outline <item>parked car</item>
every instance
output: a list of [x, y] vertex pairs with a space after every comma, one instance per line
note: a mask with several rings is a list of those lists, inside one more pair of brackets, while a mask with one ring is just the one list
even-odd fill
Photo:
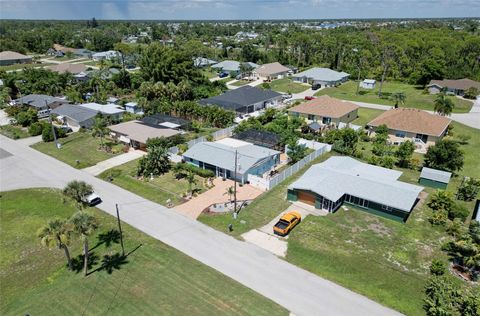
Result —
[[317, 98], [313, 96], [305, 96], [305, 98], [303, 99], [308, 100], [313, 100]]
[[273, 230], [274, 234], [280, 235], [281, 236], [285, 236], [290, 233], [290, 232], [297, 224], [301, 222], [301, 216], [298, 212], [294, 211], [292, 211], [283, 215], [278, 222], [274, 225]]
[[84, 203], [90, 206], [94, 206], [99, 204], [103, 201], [102, 200], [98, 195], [93, 192], [88, 195], [83, 197], [82, 200]]
[[218, 77], [220, 78], [224, 78], [229, 76], [229, 74], [225, 72], [223, 72], [219, 74]]

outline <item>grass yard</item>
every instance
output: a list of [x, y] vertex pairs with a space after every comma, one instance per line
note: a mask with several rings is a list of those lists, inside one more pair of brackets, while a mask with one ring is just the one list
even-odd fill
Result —
[[[50, 142], [46, 143], [42, 142], [32, 145], [32, 148], [51, 156], [76, 168], [80, 169], [95, 165], [97, 163], [115, 156], [122, 153], [123, 144], [112, 144], [112, 153], [108, 153], [105, 151], [99, 149], [101, 143], [100, 138], [94, 138], [88, 133], [75, 132], [77, 133], [72, 133], [65, 138], [61, 138], [59, 141], [62, 146], [60, 149], [56, 149], [54, 142]], [[106, 143], [110, 142], [110, 140], [106, 139]], [[79, 160], [78, 164], [75, 162]]]
[[25, 68], [41, 68], [47, 66], [55, 65], [55, 63], [43, 63], [39, 64], [33, 63], [29, 63], [31, 64], [17, 64], [5, 66], [0, 66], [0, 71], [7, 71], [22, 70]]
[[[0, 282], [1, 286], [0, 315], [129, 315], [152, 314], [175, 315], [218, 315], [222, 314], [249, 315], [288, 315], [287, 311], [278, 305], [207, 266], [123, 223], [125, 246], [126, 253], [131, 252], [123, 262], [105, 265], [101, 259], [121, 253], [118, 240], [104, 237], [116, 227], [116, 219], [96, 209], [89, 209], [99, 219], [100, 227], [90, 238], [91, 256], [97, 258], [90, 271], [95, 271], [85, 278], [81, 272], [67, 271], [63, 252], [57, 249], [47, 249], [41, 245], [36, 233], [50, 218], [69, 218], [76, 211], [72, 205], [63, 203], [61, 193], [50, 188], [2, 192], [0, 200]], [[75, 238], [70, 248], [72, 257], [77, 258], [81, 253], [81, 243]]]
[[217, 77], [218, 73], [214, 70], [210, 68], [204, 68], [206, 69], [202, 69], [201, 72], [209, 79], [216, 77]]
[[235, 78], [232, 78], [229, 76], [226, 77], [218, 80], [216, 81], [222, 82], [226, 84], [231, 81], [235, 80]]
[[[385, 82], [383, 88], [383, 98], [378, 98], [378, 91], [379, 83], [377, 82], [376, 88], [371, 90], [361, 89], [359, 95], [356, 95], [357, 82], [353, 81], [349, 81], [337, 87], [326, 88], [316, 93], [315, 95], [327, 95], [341, 99], [363, 102], [387, 105], [394, 105], [394, 101], [389, 98], [394, 92], [404, 92], [406, 96], [405, 104], [401, 107], [413, 108], [417, 108], [425, 110], [433, 110], [435, 97], [437, 96], [426, 93], [422, 87], [407, 84], [398, 82]], [[452, 96], [448, 98], [451, 98], [455, 104], [454, 113], [465, 113], [469, 112], [472, 106], [472, 102], [464, 100]]]
[[231, 84], [232, 86], [236, 86], [238, 87], [243, 86], [249, 83], [251, 81], [245, 80], [241, 79], [243, 80], [239, 80]]
[[271, 90], [288, 93], [299, 93], [309, 89], [309, 86], [300, 84], [292, 81], [292, 80], [288, 78], [285, 78], [281, 79], [275, 80], [269, 83], [270, 87]]
[[365, 108], [360, 107], [358, 110], [358, 118], [351, 122], [353, 124], [361, 126], [364, 126], [372, 120], [384, 112], [385, 111], [375, 109]]
[[[155, 177], [154, 180], [147, 179], [143, 180], [137, 179], [135, 176], [138, 160], [134, 160], [117, 167], [115, 167], [104, 172], [98, 176], [99, 178], [106, 179], [113, 176], [113, 183], [123, 188], [146, 198], [152, 201], [163, 205], [167, 205], [167, 200], [171, 200], [172, 204], [177, 205], [184, 202], [182, 195], [188, 191], [188, 182], [184, 179], [177, 180], [175, 177], [173, 172], [169, 172], [159, 177]], [[205, 191], [204, 180], [203, 178], [196, 176], [197, 184], [193, 187], [198, 190], [199, 193]]]
[[18, 126], [8, 125], [3, 125], [5, 126], [0, 126], [0, 134], [13, 139], [18, 139], [25, 138], [30, 136], [26, 128], [22, 128]]

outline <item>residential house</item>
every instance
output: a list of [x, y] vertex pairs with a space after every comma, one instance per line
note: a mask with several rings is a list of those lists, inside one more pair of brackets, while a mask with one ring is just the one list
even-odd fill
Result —
[[349, 123], [358, 117], [358, 110], [359, 106], [351, 102], [338, 99], [324, 95], [322, 95], [315, 99], [298, 105], [293, 107], [288, 110], [290, 115], [305, 118], [309, 124], [312, 123], [318, 123], [312, 125], [312, 128], [320, 128], [324, 125], [329, 125], [334, 124], [336, 128], [341, 123]]
[[280, 79], [286, 76], [293, 71], [290, 70], [290, 69], [284, 66], [277, 62], [273, 62], [275, 63], [264, 64], [260, 66], [254, 70], [254, 76], [266, 80], [271, 80]]
[[[219, 72], [226, 72], [232, 74], [240, 74], [241, 63], [237, 61], [230, 60], [227, 60], [220, 62], [211, 66], [211, 68], [215, 69]], [[253, 69], [257, 68], [259, 65], [256, 64], [251, 62], [246, 62], [245, 65], [250, 68]]]
[[[234, 139], [229, 138], [214, 142], [201, 142], [194, 145], [183, 154], [183, 158], [186, 162], [203, 169], [207, 169], [213, 171], [216, 176], [225, 178], [234, 179], [242, 183], [246, 183], [249, 175], [261, 176], [272, 169], [276, 165], [280, 162], [280, 152], [267, 148], [254, 145], [250, 143]], [[235, 169], [235, 161], [237, 161], [237, 165]]]
[[430, 94], [437, 94], [443, 91], [447, 91], [445, 93], [463, 96], [466, 90], [470, 88], [476, 88], [480, 92], [480, 82], [474, 81], [465, 77], [464, 79], [454, 80], [431, 80], [427, 87]]
[[308, 83], [314, 85], [319, 85], [319, 87], [333, 87], [338, 85], [348, 80], [349, 74], [344, 72], [339, 72], [326, 68], [321, 68], [315, 67], [305, 71], [295, 74], [291, 77], [294, 81], [302, 83]]
[[372, 79], [365, 79], [360, 83], [360, 87], [364, 89], [374, 89], [376, 85], [376, 80]]
[[121, 109], [119, 105], [113, 104], [107, 104], [89, 103], [85, 103], [83, 104], [78, 104], [78, 107], [79, 106], [90, 109], [102, 114], [104, 116], [109, 118], [113, 121], [120, 121], [122, 118], [123, 112], [125, 112], [125, 110]]
[[0, 53], [0, 66], [5, 66], [17, 64], [31, 63], [32, 61], [32, 57], [21, 54], [17, 52], [9, 51], [3, 51], [1, 52]]
[[423, 187], [402, 182], [397, 180], [403, 172], [366, 164], [349, 157], [336, 156], [330, 158], [324, 162], [312, 166], [296, 181], [288, 187], [287, 199], [291, 201], [299, 201], [331, 213], [336, 211], [343, 203], [353, 205], [367, 212], [399, 221], [406, 221], [418, 200], [419, 195]]
[[445, 190], [447, 187], [451, 177], [452, 173], [440, 170], [438, 170], [426, 167], [423, 167], [419, 179], [419, 183], [422, 185], [431, 187]]
[[165, 128], [169, 128], [179, 130], [189, 130], [191, 126], [191, 122], [187, 120], [181, 118], [168, 115], [164, 114], [157, 113], [152, 115], [144, 117], [142, 120], [145, 123], [154, 126], [159, 126]]
[[163, 137], [167, 138], [182, 133], [179, 131], [162, 127], [150, 125], [138, 120], [134, 120], [107, 127], [110, 129], [112, 137], [136, 149], [146, 150], [146, 144], [148, 139], [160, 138]]
[[76, 75], [83, 73], [85, 73], [87, 69], [87, 65], [82, 64], [63, 63], [59, 64], [58, 64], [47, 67], [46, 68], [54, 72], [61, 73], [59, 74], [66, 73], [70, 73]]
[[202, 57], [197, 57], [193, 60], [194, 62], [194, 66], [200, 68], [202, 68], [210, 66], [218, 63], [218, 61]]
[[70, 103], [66, 99], [59, 98], [46, 95], [35, 94], [31, 94], [19, 98], [14, 101], [16, 105], [27, 105], [37, 110], [37, 114], [38, 118], [43, 118], [48, 116], [51, 110], [64, 104]]
[[132, 113], [134, 114], [143, 115], [144, 113], [142, 109], [138, 104], [137, 102], [129, 102], [125, 104], [125, 108], [126, 112]]
[[112, 60], [120, 57], [121, 56], [119, 52], [112, 50], [108, 50], [110, 51], [100, 52], [92, 54], [92, 58], [94, 61], [107, 60]]
[[381, 125], [387, 125], [390, 142], [396, 145], [408, 140], [412, 141], [417, 145], [417, 149], [424, 150], [429, 146], [435, 143], [444, 137], [447, 133], [449, 125], [451, 121], [449, 118], [417, 109], [411, 108], [399, 108], [386, 111], [367, 124], [369, 130], [369, 134], [375, 136], [375, 130]]
[[253, 87], [247, 85], [233, 90], [230, 90], [218, 96], [200, 100], [199, 105], [216, 105], [225, 109], [237, 112], [239, 114], [248, 114], [269, 107], [275, 107], [282, 99], [282, 94], [271, 90], [265, 90]]
[[70, 127], [73, 129], [84, 128], [89, 128], [93, 126], [95, 122], [95, 117], [98, 112], [94, 110], [76, 105], [64, 104], [52, 110], [51, 113], [56, 116], [56, 119], [61, 122], [61, 123]]

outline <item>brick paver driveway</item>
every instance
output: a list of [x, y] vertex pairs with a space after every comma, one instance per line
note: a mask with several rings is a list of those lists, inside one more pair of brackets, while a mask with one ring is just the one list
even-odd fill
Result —
[[[215, 203], [220, 203], [229, 202], [229, 197], [226, 193], [228, 188], [234, 185], [233, 180], [228, 180], [224, 181], [220, 178], [215, 178], [213, 182], [215, 186], [211, 189], [205, 192], [185, 203], [175, 207], [178, 212], [195, 219], [200, 215], [205, 208]], [[249, 200], [254, 199], [264, 192], [262, 190], [250, 185], [243, 185], [241, 188], [237, 183], [237, 200]]]

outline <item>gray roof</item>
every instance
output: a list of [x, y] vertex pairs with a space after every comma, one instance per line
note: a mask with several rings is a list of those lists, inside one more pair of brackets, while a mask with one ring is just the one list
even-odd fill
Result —
[[432, 180], [439, 182], [446, 183], [448, 184], [451, 177], [452, 173], [444, 171], [434, 169], [426, 167], [423, 167], [421, 172], [420, 177], [421, 178]]
[[227, 60], [220, 62], [211, 66], [213, 68], [219, 68], [225, 71], [239, 71], [240, 67], [240, 62], [231, 60]]
[[217, 62], [217, 61], [210, 59], [202, 57], [197, 57], [193, 59], [194, 63], [194, 66], [199, 67], [201, 67], [216, 64]]
[[235, 111], [247, 106], [262, 102], [265, 102], [281, 96], [283, 94], [270, 90], [265, 90], [249, 86], [248, 85], [232, 90], [230, 90], [221, 95], [201, 100], [198, 102], [202, 105], [217, 105], [226, 109]]
[[305, 77], [309, 78], [313, 80], [324, 81], [339, 81], [344, 79], [344, 78], [349, 76], [349, 74], [344, 72], [338, 72], [327, 68], [323, 68], [315, 67], [299, 73], [293, 75], [294, 78], [298, 78]]
[[237, 157], [238, 165], [237, 170], [238, 174], [245, 174], [246, 172], [257, 164], [275, 155], [280, 154], [280, 152], [263, 147], [257, 146], [252, 144], [238, 147], [231, 147], [223, 144], [212, 142], [202, 142], [194, 145], [183, 154], [184, 157], [190, 158], [232, 171], [235, 169], [234, 163], [235, 161], [235, 149], [238, 153]]
[[15, 101], [20, 104], [24, 104], [32, 106], [38, 109], [43, 109], [47, 107], [47, 105], [51, 106], [50, 105], [56, 102], [61, 103], [68, 103], [68, 101], [63, 99], [46, 95], [35, 94], [31, 94], [22, 97], [16, 100]]
[[322, 163], [314, 165], [299, 179], [289, 186], [289, 189], [294, 189], [307, 190], [318, 194], [332, 201], [337, 201], [345, 194], [347, 194], [370, 201], [385, 205], [408, 212], [410, 212], [419, 194], [424, 189], [422, 187], [402, 182], [397, 180], [402, 173], [398, 171], [392, 170], [363, 163], [349, 157], [332, 157]]
[[63, 105], [58, 107], [52, 110], [51, 113], [54, 114], [68, 117], [77, 122], [81, 123], [93, 118], [97, 115], [98, 112], [94, 110], [76, 105], [66, 104]]

